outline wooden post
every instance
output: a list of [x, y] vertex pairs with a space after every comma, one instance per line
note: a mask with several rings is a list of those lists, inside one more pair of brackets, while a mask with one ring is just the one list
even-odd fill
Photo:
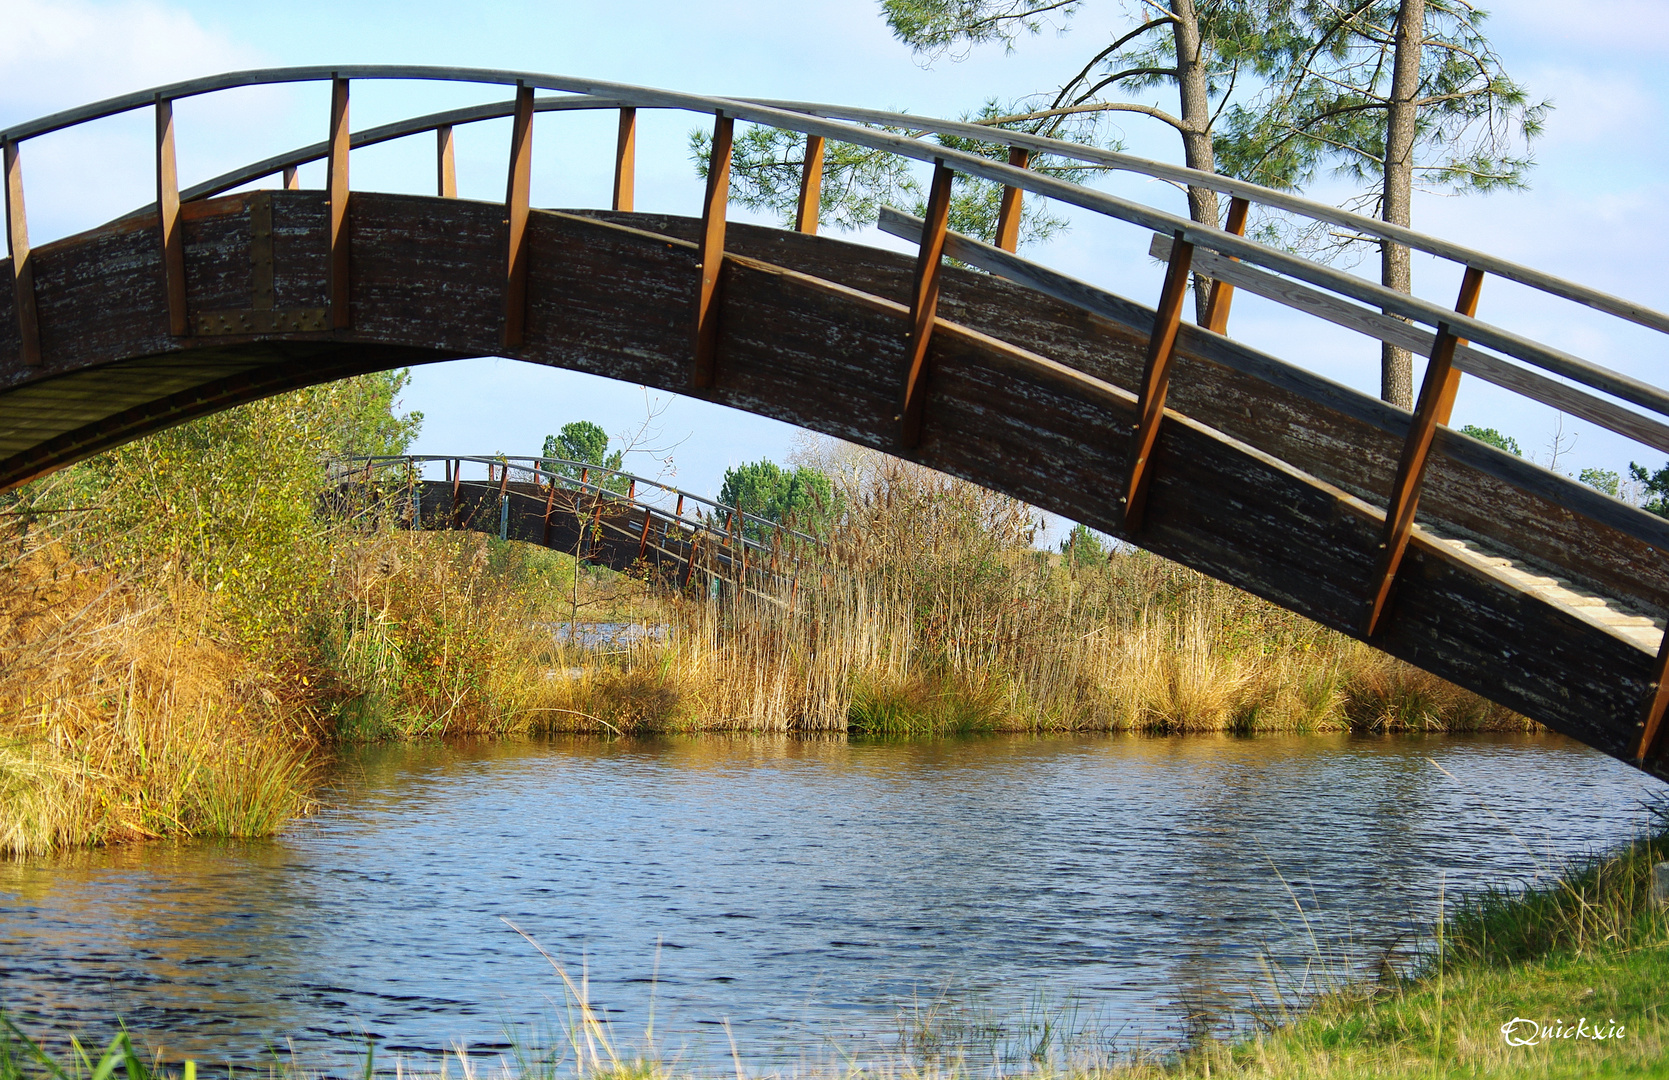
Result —
[[1167, 270], [1149, 344], [1138, 404], [1138, 418], [1131, 448], [1129, 471], [1124, 500], [1124, 527], [1131, 532], [1138, 530], [1142, 521], [1151, 472], [1149, 465], [1163, 415], [1171, 364], [1187, 288], [1193, 247], [1179, 230], [1173, 237], [1172, 255]]
[[733, 140], [734, 120], [720, 112], [716, 116], [703, 210], [699, 257], [699, 277], [696, 301], [696, 316], [692, 386], [698, 389], [710, 388], [715, 384], [718, 329], [717, 288], [722, 268], [729, 182]]
[[[1456, 348], [1466, 343], [1454, 335], [1447, 325], [1439, 325], [1415, 410], [1401, 454], [1387, 506], [1384, 531], [1363, 626], [1364, 634], [1371, 637], [1382, 628], [1396, 576], [1410, 539], [1421, 486], [1437, 424], [1446, 422], [1452, 410], [1460, 373], [1451, 367]], [[1457, 312], [1470, 318], [1476, 311], [1483, 272], [1467, 266], [1456, 305]]]
[[1654, 665], [1653, 676], [1642, 712], [1640, 726], [1640, 737], [1634, 757], [1636, 764], [1643, 768], [1664, 753], [1664, 743], [1669, 732], [1669, 726], [1664, 723], [1665, 715], [1669, 710], [1669, 632], [1666, 632]]
[[[1203, 328], [1219, 334], [1225, 333], [1234, 289], [1233, 285], [1220, 281], [1214, 281]], [[1245, 198], [1234, 196], [1231, 200], [1226, 223], [1226, 231], [1237, 236], [1244, 235], [1249, 204]]]
[[329, 274], [330, 288], [329, 296], [330, 320], [333, 329], [343, 329], [351, 326], [349, 277], [350, 267], [347, 217], [350, 194], [349, 179], [349, 84], [347, 79], [335, 78], [332, 83], [332, 99], [327, 173]]
[[795, 229], [799, 232], [809, 235], [815, 235], [819, 226], [822, 177], [826, 142], [822, 136], [807, 135], [799, 196], [797, 204]]
[[551, 521], [554, 505], [554, 500], [557, 488], [556, 480], [553, 475], [549, 480], [547, 487], [547, 499], [544, 510], [542, 544], [547, 547], [551, 547]]
[[461, 459], [450, 461], [451, 499], [451, 514], [452, 528], [456, 530], [459, 526], [459, 500], [461, 480]]
[[41, 343], [33, 275], [33, 265], [28, 235], [18, 143], [8, 139], [0, 149], [3, 161], [8, 249], [12, 261], [14, 302], [19, 330], [21, 358], [26, 367], [39, 367], [42, 363]]
[[502, 344], [507, 347], [519, 346], [524, 338], [527, 304], [528, 255], [526, 237], [530, 208], [531, 160], [534, 92], [532, 88], [519, 85], [517, 89], [507, 185], [508, 242], [504, 294], [504, 323]]
[[[1017, 251], [1018, 233], [1021, 222], [1023, 191], [1018, 187], [1005, 186], [1002, 194], [995, 240], [998, 247], [1011, 252]], [[1024, 169], [1029, 166], [1030, 152], [1024, 148], [1010, 147], [1009, 164]]]
[[156, 171], [161, 251], [169, 319], [169, 334], [183, 337], [188, 331], [188, 320], [183, 235], [180, 219], [180, 207], [172, 107], [171, 100], [159, 98], [156, 102]]
[[926, 361], [935, 319], [943, 252], [948, 222], [948, 211], [954, 172], [941, 162], [936, 162], [914, 277], [908, 344], [906, 354], [906, 373], [901, 405], [901, 443], [906, 450], [919, 445], [924, 414]]
[[613, 210], [620, 212], [632, 212], [634, 208], [636, 120], [636, 107], [624, 107], [620, 110], [612, 204]]
[[457, 198], [454, 131], [452, 125], [442, 125], [436, 128], [437, 144], [437, 195], [443, 198]]

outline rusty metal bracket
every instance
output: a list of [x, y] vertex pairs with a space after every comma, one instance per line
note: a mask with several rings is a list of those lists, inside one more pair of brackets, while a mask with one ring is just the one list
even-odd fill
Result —
[[273, 234], [272, 196], [270, 192], [257, 192], [250, 199], [252, 293], [250, 308], [196, 312], [191, 321], [191, 331], [198, 336], [240, 336], [282, 333], [319, 333], [331, 330], [329, 309], [324, 307], [281, 309], [276, 308], [275, 269]]

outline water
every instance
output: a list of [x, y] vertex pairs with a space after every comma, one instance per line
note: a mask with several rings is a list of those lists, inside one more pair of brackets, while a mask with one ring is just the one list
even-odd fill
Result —
[[375, 748], [344, 759], [329, 786], [327, 810], [270, 841], [156, 844], [0, 865], [0, 1006], [57, 1029], [108, 1034], [117, 1015], [171, 1056], [247, 1060], [288, 1043], [311, 1065], [349, 1072], [366, 1039], [409, 1060], [461, 1043], [485, 1052], [505, 1047], [506, 1031], [563, 1025], [561, 979], [507, 920], [537, 939], [587, 990], [623, 1045], [641, 1044], [653, 1000], [656, 1043], [690, 1063], [727, 1062], [731, 1034], [746, 1065], [767, 1069], [827, 1060], [832, 1045], [863, 1056], [897, 1049], [901, 1010], [938, 1001], [940, 1015], [987, 1018], [1010, 1031], [1063, 1007], [1084, 1041], [1123, 1050], [1164, 1045], [1201, 1026], [1230, 1026], [1264, 982], [1262, 955], [1294, 971], [1345, 941], [1351, 961], [1367, 965], [1458, 889], [1526, 881], [1566, 859], [1624, 839], [1646, 821], [1642, 807], [1663, 785], [1582, 747], [1552, 736], [1325, 738], [1012, 738], [877, 744], [739, 737]]

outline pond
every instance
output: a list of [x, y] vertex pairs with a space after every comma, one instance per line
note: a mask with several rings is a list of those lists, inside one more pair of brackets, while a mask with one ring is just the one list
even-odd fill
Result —
[[814, 741], [758, 736], [528, 741], [366, 748], [335, 763], [320, 812], [269, 841], [157, 843], [0, 864], [0, 1005], [32, 1027], [107, 1039], [118, 1017], [172, 1059], [252, 1061], [272, 1047], [313, 1067], [352, 1073], [367, 1044], [413, 1063], [456, 1046], [497, 1054], [513, 1039], [561, 1041], [572, 995], [530, 937], [579, 984], [623, 1051], [653, 1043], [684, 1063], [730, 1069], [731, 1043], [748, 1069], [780, 1069], [853, 1055], [860, 1061], [949, 1038], [984, 1054], [1017, 1052], [1047, 1019], [1077, 1054], [1163, 1047], [1201, 1030], [1226, 1031], [1272, 995], [1270, 964], [1288, 994], [1318, 965], [1338, 975], [1368, 969], [1457, 891], [1525, 882], [1639, 830], [1662, 784], [1558, 736], [1326, 737], [1008, 737], [908, 742]]

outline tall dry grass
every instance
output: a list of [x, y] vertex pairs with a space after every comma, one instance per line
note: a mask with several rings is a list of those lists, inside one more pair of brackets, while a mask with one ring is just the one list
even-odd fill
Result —
[[1146, 732], [1521, 729], [1532, 725], [1509, 711], [1273, 605], [1155, 556], [1131, 550], [1088, 561], [1034, 550], [1036, 520], [1022, 503], [882, 455], [826, 451], [808, 461], [835, 477], [839, 524], [826, 559], [807, 552], [798, 583], [768, 595], [728, 587], [662, 603], [671, 638], [607, 652], [564, 648], [538, 689], [539, 727], [614, 731], [730, 729], [843, 730], [887, 736], [985, 731], [1137, 730]]
[[0, 825], [0, 855], [38, 853], [69, 845], [168, 835], [247, 836], [264, 835], [306, 807], [306, 739], [285, 721], [281, 686], [239, 652], [214, 639], [208, 602], [197, 588], [183, 579], [142, 587], [116, 574], [86, 567], [67, 557], [56, 540], [13, 536], [0, 560]]

